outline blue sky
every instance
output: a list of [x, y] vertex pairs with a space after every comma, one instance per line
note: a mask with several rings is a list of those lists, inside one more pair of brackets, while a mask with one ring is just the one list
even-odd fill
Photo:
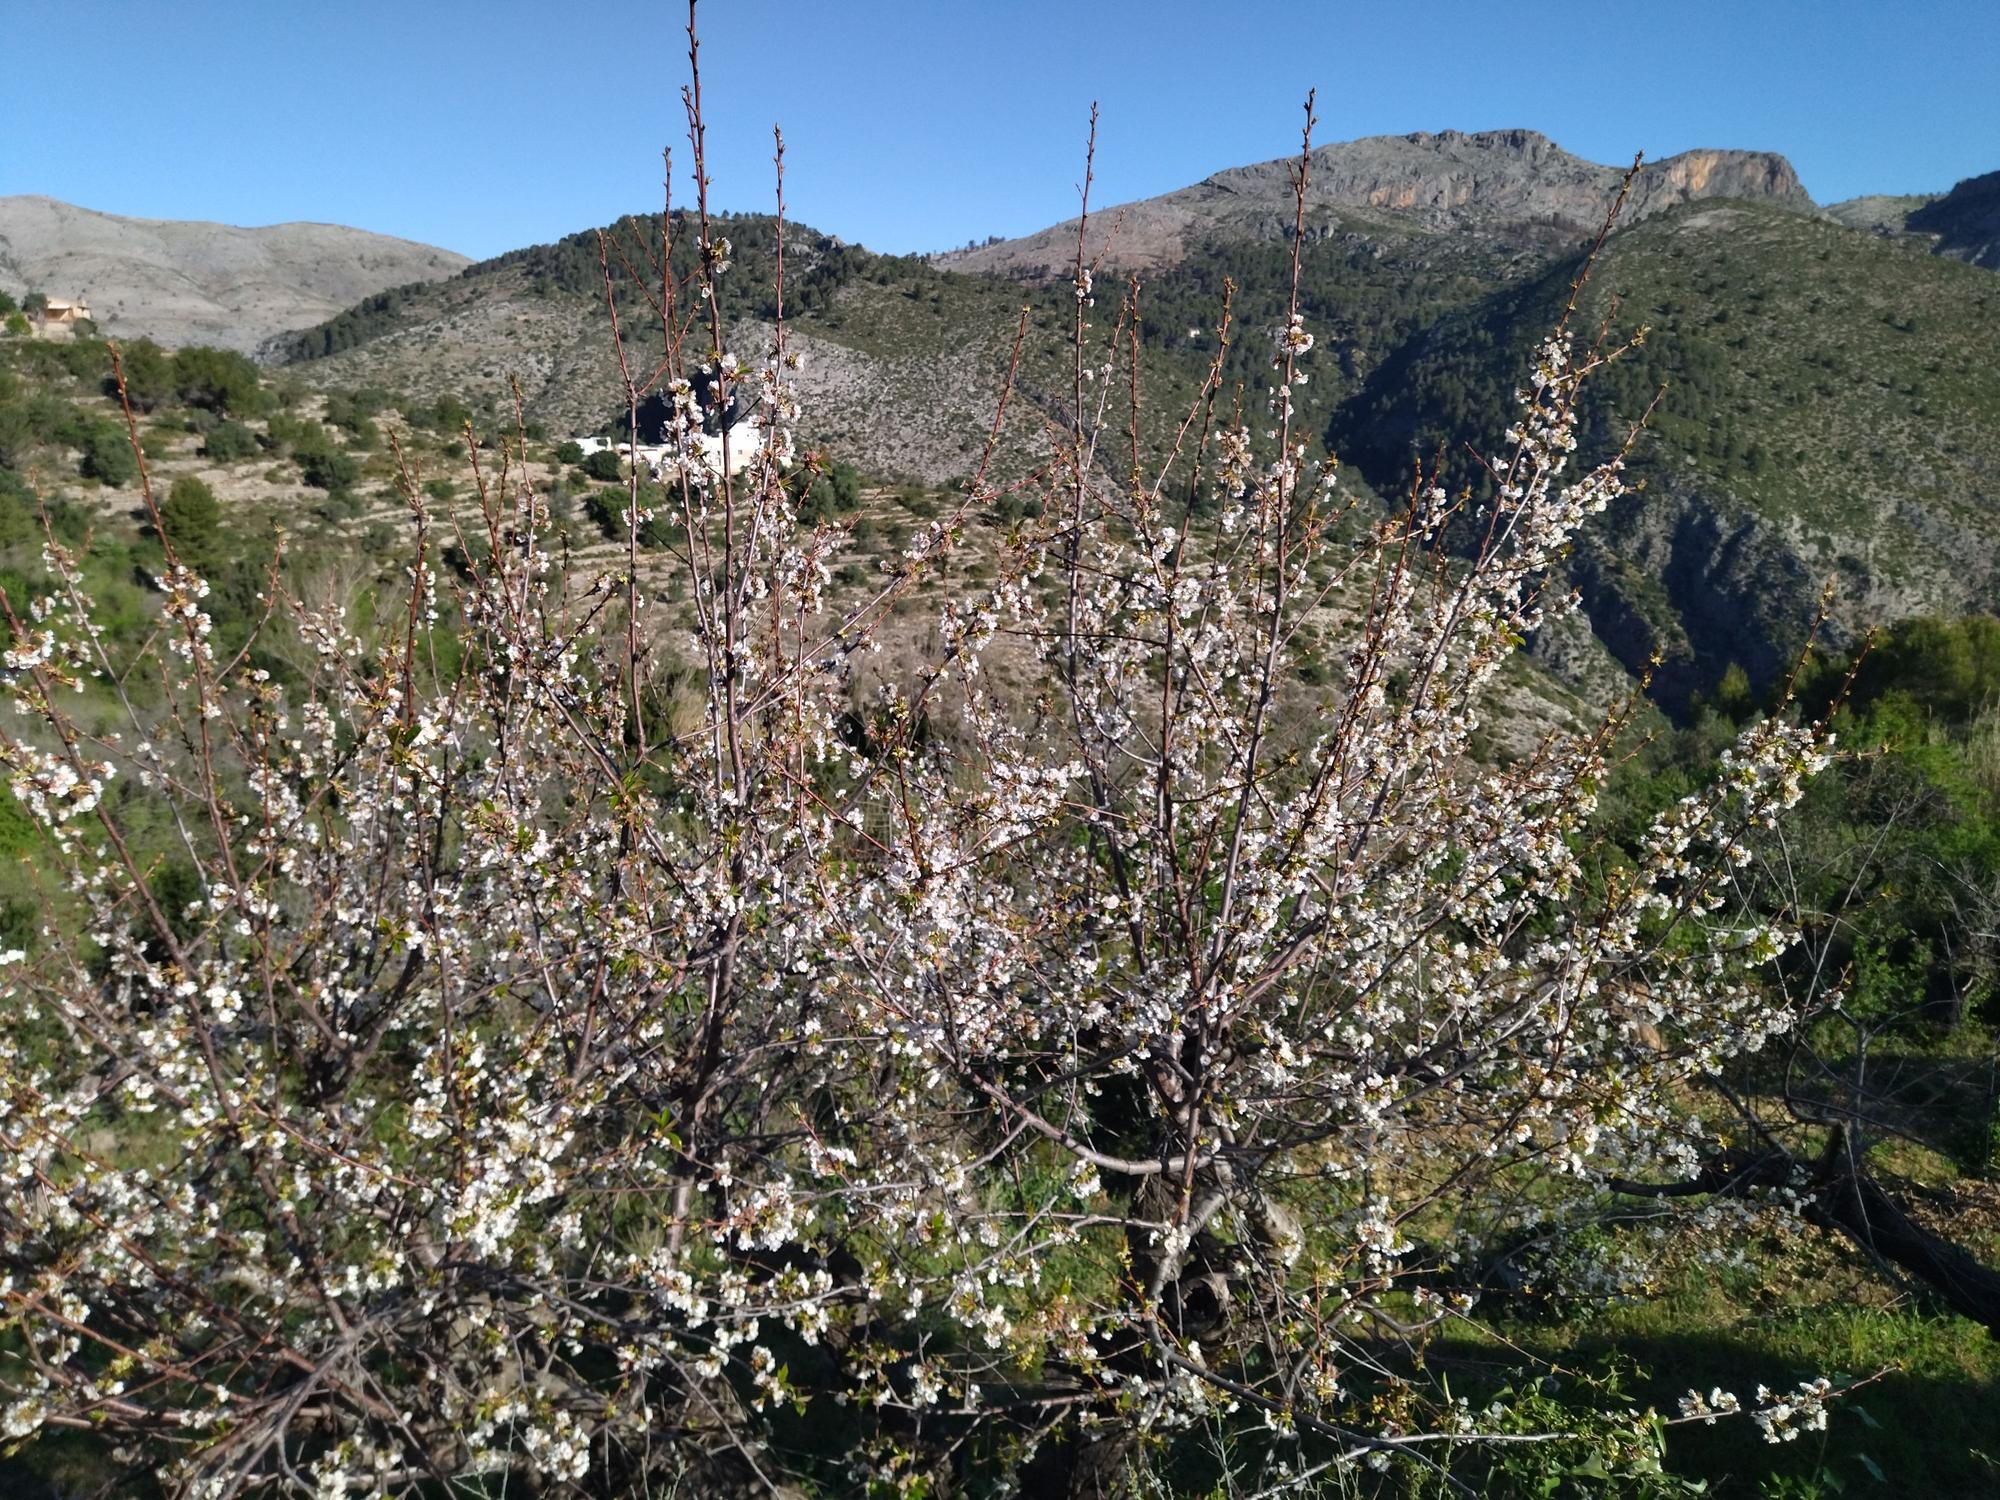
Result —
[[[1073, 213], [1088, 104], [1101, 100], [1098, 203], [1142, 197], [1293, 149], [1305, 89], [1320, 88], [1320, 140], [1417, 130], [1531, 127], [1600, 162], [1711, 145], [1768, 149], [1788, 155], [1817, 199], [1946, 188], [1958, 178], [2000, 168], [2000, 0], [1782, 0], [1633, 4], [1618, 0], [1241, 4], [926, 0], [713, 0], [701, 15], [715, 202], [726, 208], [770, 206], [770, 125], [785, 126], [791, 216], [874, 248], [905, 253], [1031, 230]], [[679, 88], [686, 75], [682, 6], [609, 0], [584, 6], [455, 0], [11, 0], [0, 72], [0, 194], [38, 191], [110, 213], [256, 224], [301, 218], [346, 223], [486, 256], [659, 204], [660, 147], [675, 147], [676, 198], [688, 188]]]

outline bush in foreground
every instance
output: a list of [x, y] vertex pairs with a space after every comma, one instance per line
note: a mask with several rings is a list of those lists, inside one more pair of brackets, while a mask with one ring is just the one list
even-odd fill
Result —
[[[1709, 1138], [1688, 1107], [1692, 1084], [1795, 1022], [1755, 975], [1790, 935], [1728, 914], [1743, 834], [1791, 802], [1822, 756], [1813, 732], [1766, 719], [1746, 729], [1715, 784], [1653, 819], [1636, 862], [1589, 882], [1580, 852], [1617, 723], [1497, 770], [1472, 753], [1485, 695], [1510, 654], [1567, 602], [1543, 591], [1577, 526], [1620, 491], [1620, 458], [1571, 473], [1577, 395], [1603, 356], [1558, 334], [1541, 349], [1482, 514], [1420, 482], [1400, 515], [1361, 515], [1290, 420], [1314, 339], [1296, 315], [1275, 332], [1270, 407], [1254, 424], [1218, 416], [1219, 364], [1160, 478], [1126, 487], [1099, 480], [1094, 291], [1079, 235], [1071, 430], [985, 587], [948, 596], [910, 673], [857, 700], [851, 668], [1000, 491], [984, 462], [956, 506], [917, 531], [867, 603], [836, 614], [823, 596], [840, 530], [797, 520], [785, 336], [741, 364], [724, 347], [722, 245], [699, 244], [706, 328], [663, 330], [672, 412], [664, 526], [692, 609], [694, 713], [666, 715], [656, 642], [669, 630], [636, 550], [604, 577], [559, 574], [535, 491], [487, 489], [492, 546], [443, 582], [429, 531], [367, 634], [337, 611], [277, 601], [303, 667], [295, 685], [212, 649], [204, 583], [164, 532], [162, 711], [93, 721], [67, 689], [130, 676], [95, 635], [77, 564], [52, 537], [46, 597], [14, 600], [0, 757], [46, 842], [54, 914], [32, 950], [10, 952], [0, 1028], [0, 1435], [96, 1431], [178, 1493], [321, 1495], [407, 1490], [721, 1493], [793, 1486], [1099, 1493], [1178, 1431], [1226, 1428], [1254, 1481], [1497, 1482], [1537, 1459], [1658, 1489], [1659, 1418], [1618, 1408], [1580, 1417], [1528, 1389], [1474, 1410], [1423, 1373], [1423, 1340], [1470, 1311], [1476, 1288], [1452, 1269], [1592, 1215], [1610, 1181], [1692, 1174]], [[701, 460], [697, 365], [712, 403], [753, 402], [769, 438], [745, 474], [719, 480]], [[1351, 601], [1330, 702], [1293, 672], [1300, 623], [1336, 596]], [[170, 814], [171, 850], [149, 857], [128, 833], [127, 780]], [[1822, 1420], [1824, 1388], [1766, 1403], [1777, 1428]], [[986, 669], [998, 656], [1033, 664], [1037, 690], [1010, 698]]]

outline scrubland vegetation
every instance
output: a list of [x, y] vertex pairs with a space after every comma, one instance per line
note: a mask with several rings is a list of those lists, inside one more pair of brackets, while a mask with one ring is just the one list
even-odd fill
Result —
[[[1356, 306], [1295, 233], [1271, 303], [1195, 267], [1159, 301], [1095, 275], [1082, 241], [1051, 346], [1047, 299], [1022, 317], [1007, 367], [1069, 365], [1044, 448], [1004, 456], [1005, 414], [957, 487], [900, 481], [803, 450], [784, 312], [825, 289], [700, 202], [611, 242], [561, 244], [527, 271], [613, 299], [629, 385], [603, 393], [607, 431], [652, 399], [674, 455], [661, 482], [459, 393], [308, 387], [222, 352], [0, 338], [0, 585], [10, 628], [0, 740], [0, 1488], [29, 1495], [1798, 1495], [1993, 1492], [1999, 1291], [2000, 622], [1911, 621], [1866, 651], [1818, 648], [1768, 685], [1738, 668], [1665, 717], [1636, 689], [1595, 716], [1523, 656], [1573, 608], [1562, 569], [1586, 520], [1626, 501], [1626, 436], [1660, 357], [1565, 313], [1589, 288], [1564, 282], [1499, 431], [1461, 402], [1483, 461], [1384, 501], [1327, 457], [1317, 307], [1394, 329], [1437, 306]], [[698, 461], [701, 428], [742, 398], [768, 440], [732, 480]], [[1161, 326], [1203, 328], [1197, 374], [1147, 389]], [[735, 349], [723, 299], [749, 275], [768, 341]]]

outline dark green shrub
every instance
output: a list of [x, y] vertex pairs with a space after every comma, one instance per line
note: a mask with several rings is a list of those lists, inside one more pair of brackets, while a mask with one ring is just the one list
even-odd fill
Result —
[[30, 543], [36, 538], [40, 530], [35, 497], [24, 479], [0, 467], [0, 548], [10, 548]]
[[459, 434], [474, 415], [463, 402], [447, 394], [426, 405], [413, 405], [404, 407], [404, 415], [413, 425], [428, 428], [445, 434]]
[[862, 488], [860, 472], [850, 465], [836, 462], [824, 473], [814, 478], [804, 497], [799, 501], [798, 512], [802, 521], [815, 522], [851, 511], [860, 503]]
[[358, 390], [332, 392], [325, 398], [326, 422], [357, 433], [375, 415], [388, 405], [387, 393], [378, 387], [365, 387]]
[[92, 338], [85, 338], [80, 333], [70, 341], [42, 346], [49, 350], [54, 363], [73, 379], [87, 382], [94, 381], [110, 373], [111, 367], [108, 350], [104, 344]]
[[49, 391], [38, 391], [27, 401], [27, 413], [34, 440], [43, 444], [81, 449], [88, 443], [94, 422], [71, 403]]
[[332, 491], [347, 488], [358, 480], [362, 471], [361, 462], [342, 447], [333, 434], [321, 423], [280, 413], [270, 419], [267, 430], [275, 443], [289, 449], [306, 483], [316, 488]]
[[221, 509], [208, 485], [193, 476], [184, 475], [175, 480], [167, 498], [160, 505], [160, 526], [167, 540], [184, 559], [198, 566], [215, 555], [221, 532]]
[[250, 428], [239, 422], [224, 420], [208, 432], [202, 450], [204, 456], [219, 462], [232, 462], [252, 457], [260, 451], [260, 445], [256, 436]]
[[1006, 526], [1041, 516], [1043, 504], [1038, 498], [1009, 494], [998, 499], [986, 512], [986, 518], [995, 525]]
[[7, 401], [0, 403], [0, 470], [17, 467], [38, 440], [28, 408], [25, 404]]
[[326, 498], [314, 507], [314, 514], [322, 520], [330, 522], [344, 522], [358, 519], [364, 512], [365, 508], [361, 499], [348, 488], [330, 485]]
[[138, 462], [132, 450], [128, 433], [121, 425], [107, 420], [101, 420], [90, 427], [83, 447], [84, 451], [80, 471], [84, 476], [96, 479], [107, 486], [120, 487], [136, 479], [138, 472]]
[[295, 453], [307, 447], [331, 445], [332, 438], [318, 422], [295, 417], [283, 411], [273, 415], [267, 424], [267, 431], [272, 449]]
[[238, 416], [260, 412], [268, 403], [255, 364], [239, 353], [192, 345], [177, 352], [172, 363], [181, 399], [191, 405], [206, 408], [221, 414]]
[[308, 485], [327, 491], [343, 491], [351, 487], [360, 477], [363, 467], [358, 459], [338, 448], [313, 446], [296, 454], [302, 476]]
[[[135, 411], [150, 412], [173, 398], [178, 388], [174, 360], [150, 340], [140, 340], [121, 348], [121, 363], [125, 379], [127, 397]], [[107, 375], [104, 381], [106, 394], [115, 398], [117, 391], [115, 376]]]
[[607, 537], [615, 539], [625, 535], [626, 496], [623, 492], [612, 489], [595, 490], [584, 500], [585, 513]]

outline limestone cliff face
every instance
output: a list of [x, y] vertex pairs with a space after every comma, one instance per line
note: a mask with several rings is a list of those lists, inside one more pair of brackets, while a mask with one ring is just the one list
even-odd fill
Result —
[[1634, 186], [1632, 209], [1638, 216], [1699, 198], [1729, 198], [1768, 202], [1810, 211], [1814, 205], [1787, 159], [1774, 153], [1728, 150], [1694, 150], [1643, 166]]
[[[1307, 215], [1318, 219], [1343, 212], [1417, 230], [1469, 230], [1527, 242], [1586, 234], [1601, 224], [1624, 176], [1624, 169], [1585, 161], [1532, 130], [1469, 133], [1450, 131], [1370, 138], [1318, 147], [1312, 154]], [[1222, 171], [1186, 189], [1093, 215], [1093, 248], [1105, 244], [1107, 264], [1148, 270], [1173, 263], [1197, 240], [1218, 233], [1258, 238], [1281, 237], [1292, 223], [1290, 158]], [[1624, 213], [1631, 220], [1699, 198], [1745, 198], [1810, 211], [1813, 203], [1784, 157], [1762, 152], [1698, 149], [1643, 166]], [[1026, 275], [1057, 274], [1075, 258], [1076, 222], [1072, 220], [1031, 236], [942, 257], [952, 269]]]
[[1923, 541], [1915, 554], [1880, 560], [1872, 537], [1782, 525], [1754, 513], [1722, 488], [1691, 475], [1667, 477], [1624, 499], [1580, 536], [1571, 571], [1593, 631], [1616, 659], [1637, 676], [1657, 658], [1652, 687], [1657, 701], [1677, 705], [1714, 685], [1727, 665], [1740, 665], [1759, 688], [1784, 679], [1815, 628], [1823, 588], [1832, 587], [1817, 639], [1825, 646], [1846, 650], [1871, 629], [1912, 615], [1990, 610], [2000, 578], [2000, 547], [1970, 518], [1908, 500], [1885, 499], [1872, 531], [1896, 530]]

